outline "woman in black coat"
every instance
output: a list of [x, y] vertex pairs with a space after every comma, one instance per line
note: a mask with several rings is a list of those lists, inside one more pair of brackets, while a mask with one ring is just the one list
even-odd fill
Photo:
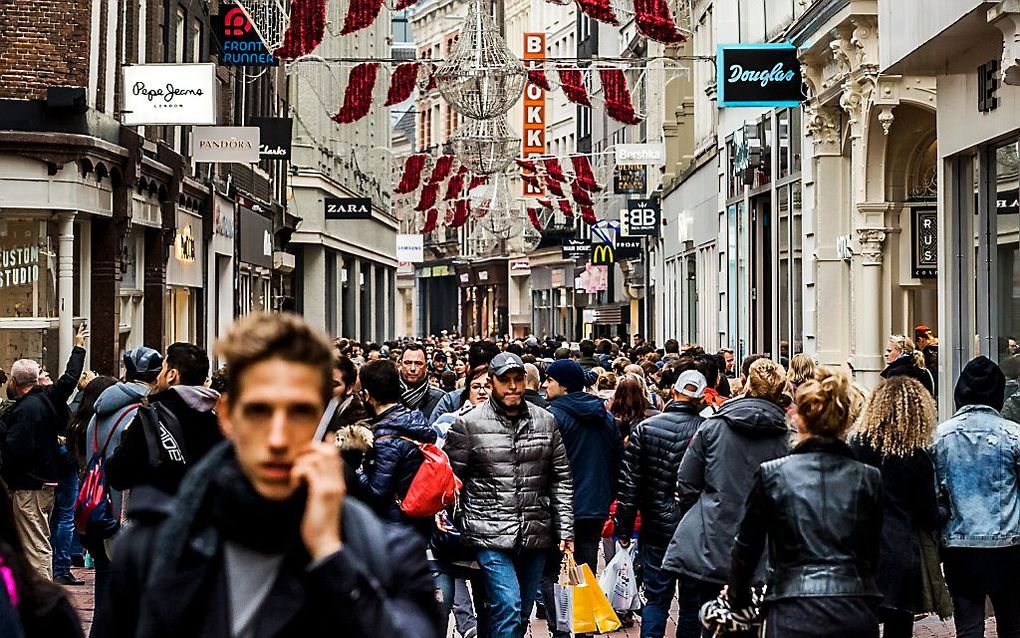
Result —
[[886, 638], [910, 638], [914, 614], [925, 612], [922, 594], [922, 567], [919, 534], [936, 530], [940, 521], [935, 490], [935, 476], [933, 463], [926, 449], [930, 445], [937, 422], [933, 400], [918, 381], [903, 375], [884, 380], [872, 395], [850, 441], [858, 459], [881, 470], [883, 493], [883, 518], [881, 544], [876, 581], [884, 597], [879, 612]]
[[933, 376], [925, 367], [925, 359], [923, 353], [916, 349], [912, 340], [901, 335], [892, 335], [889, 340], [885, 352], [887, 367], [880, 373], [882, 377], [887, 379], [899, 376], [905, 376], [917, 380], [934, 398], [935, 390]]

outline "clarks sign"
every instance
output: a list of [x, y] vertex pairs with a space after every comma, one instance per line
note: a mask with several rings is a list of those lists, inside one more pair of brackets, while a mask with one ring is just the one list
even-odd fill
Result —
[[260, 158], [264, 160], [287, 160], [291, 159], [292, 137], [292, 118], [276, 117], [252, 117], [248, 123], [259, 128], [260, 134]]
[[128, 65], [123, 68], [123, 124], [130, 126], [155, 124], [172, 125], [210, 125], [216, 123], [215, 64], [160, 64]]
[[195, 127], [193, 131], [192, 156], [193, 161], [198, 162], [229, 163], [251, 163], [258, 162], [260, 157], [260, 131], [258, 127]]
[[799, 105], [804, 98], [800, 68], [796, 47], [785, 44], [742, 44], [738, 45], [722, 45], [718, 47], [717, 68], [718, 105], [722, 107], [751, 106], [782, 107]]

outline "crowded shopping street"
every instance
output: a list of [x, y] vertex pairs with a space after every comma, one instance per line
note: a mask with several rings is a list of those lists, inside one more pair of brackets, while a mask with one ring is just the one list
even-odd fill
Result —
[[1020, 638], [1020, 0], [5, 0], [0, 9], [0, 638]]

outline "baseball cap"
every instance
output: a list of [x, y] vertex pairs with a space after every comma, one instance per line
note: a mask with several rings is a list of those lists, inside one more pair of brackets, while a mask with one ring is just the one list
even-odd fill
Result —
[[159, 372], [162, 368], [163, 358], [161, 354], [154, 349], [143, 346], [126, 351], [123, 356], [125, 368], [128, 373], [139, 374], [143, 374], [155, 372]]
[[494, 357], [490, 362], [488, 368], [489, 374], [497, 377], [502, 376], [508, 372], [514, 370], [519, 370], [524, 371], [524, 362], [518, 355], [507, 352], [501, 352]]
[[[683, 395], [692, 398], [703, 398], [707, 385], [707, 381], [704, 375], [700, 372], [696, 370], [688, 370], [681, 373], [674, 385], [674, 390]], [[694, 386], [694, 390], [687, 389], [687, 386]]]

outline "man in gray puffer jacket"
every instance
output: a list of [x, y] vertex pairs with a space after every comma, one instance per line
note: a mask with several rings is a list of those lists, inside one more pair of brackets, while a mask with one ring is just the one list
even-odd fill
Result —
[[463, 482], [459, 523], [464, 545], [478, 549], [477, 560], [482, 569], [491, 603], [492, 638], [520, 638], [524, 635], [548, 551], [558, 542], [562, 551], [573, 551], [572, 479], [568, 460], [556, 422], [551, 413], [524, 402], [525, 373], [523, 360], [513, 353], [500, 353], [489, 363], [489, 375], [493, 386], [490, 400], [467, 411], [451, 427], [444, 447], [454, 471]]

